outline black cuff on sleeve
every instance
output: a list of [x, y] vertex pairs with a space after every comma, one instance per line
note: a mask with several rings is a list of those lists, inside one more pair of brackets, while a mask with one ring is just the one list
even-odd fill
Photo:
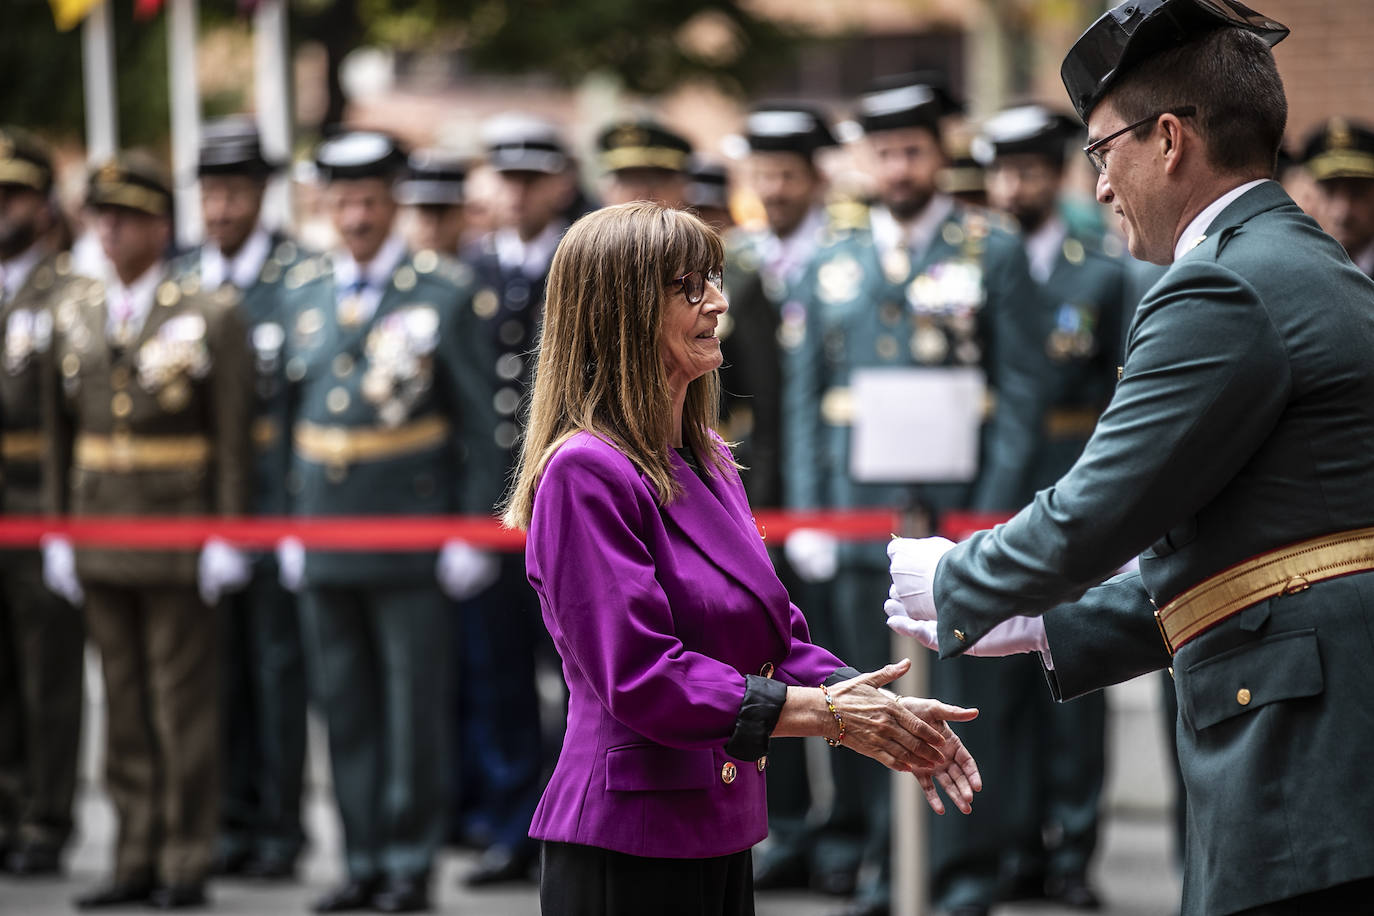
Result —
[[742, 760], [754, 761], [767, 754], [769, 740], [780, 716], [787, 692], [787, 686], [780, 681], [755, 675], [747, 675], [745, 692], [732, 734], [724, 749], [731, 757]]
[[833, 686], [843, 681], [848, 680], [859, 676], [863, 673], [849, 665], [836, 670], [834, 673], [823, 682], [824, 686]]

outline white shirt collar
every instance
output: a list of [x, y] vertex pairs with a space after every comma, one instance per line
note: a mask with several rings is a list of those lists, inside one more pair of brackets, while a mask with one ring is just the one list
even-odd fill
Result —
[[1205, 238], [1205, 233], [1217, 216], [1230, 204], [1246, 192], [1270, 179], [1256, 179], [1236, 187], [1222, 195], [1202, 210], [1188, 225], [1180, 236], [1174, 250], [1174, 261], [1178, 260], [1191, 250]]
[[1372, 241], [1360, 252], [1356, 253], [1352, 258], [1355, 264], [1361, 271], [1367, 275], [1374, 276], [1374, 241]]
[[153, 305], [156, 290], [165, 273], [163, 261], [157, 261], [129, 285], [125, 286], [119, 279], [112, 266], [107, 264], [106, 296], [107, 310], [107, 332], [113, 337], [118, 323], [118, 304], [127, 299], [131, 307], [130, 327], [136, 331], [142, 327]]
[[337, 251], [331, 257], [336, 295], [343, 297], [349, 294], [360, 278], [366, 284], [361, 292], [356, 294], [360, 321], [367, 321], [371, 319], [395, 271], [407, 254], [406, 242], [398, 235], [392, 234], [385, 242], [365, 268], [357, 263], [345, 249]]
[[201, 282], [206, 289], [216, 289], [228, 280], [240, 290], [246, 290], [254, 286], [271, 251], [271, 237], [260, 225], [250, 235], [234, 258], [227, 260], [217, 245], [208, 241], [201, 250]]
[[1042, 284], [1048, 281], [1053, 272], [1059, 254], [1067, 235], [1067, 228], [1060, 216], [1052, 215], [1034, 232], [1024, 237], [1024, 243], [1033, 279]]
[[780, 237], [770, 231], [765, 235], [766, 255], [765, 260], [770, 271], [785, 280], [790, 281], [800, 274], [819, 244], [821, 234], [826, 224], [825, 209], [820, 206], [813, 206], [794, 230], [787, 237]]
[[954, 199], [948, 195], [937, 192], [915, 218], [904, 224], [897, 221], [886, 207], [874, 207], [871, 213], [870, 222], [875, 243], [883, 253], [901, 246], [908, 248], [917, 262], [923, 258], [940, 227], [954, 210]]
[[506, 270], [518, 268], [525, 277], [531, 279], [543, 276], [546, 272], [565, 227], [561, 220], [553, 220], [537, 236], [527, 242], [521, 239], [514, 227], [502, 227], [494, 233], [494, 243], [500, 263]]
[[0, 291], [0, 300], [9, 300], [14, 298], [23, 287], [29, 275], [45, 254], [43, 246], [34, 242], [23, 252], [8, 261], [0, 262], [0, 272], [3, 276], [4, 289]]

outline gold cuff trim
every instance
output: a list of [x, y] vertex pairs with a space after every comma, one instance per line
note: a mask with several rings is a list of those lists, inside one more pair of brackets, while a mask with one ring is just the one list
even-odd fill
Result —
[[293, 438], [296, 453], [314, 463], [336, 466], [344, 466], [362, 462], [382, 460], [423, 451], [441, 445], [450, 436], [450, 426], [444, 418], [433, 415], [396, 428], [353, 428], [337, 426], [323, 426], [304, 421], [295, 425]]
[[211, 448], [208, 438], [199, 435], [177, 436], [146, 436], [81, 434], [76, 439], [73, 463], [77, 468], [101, 472], [122, 472], [156, 470], [188, 470], [206, 466], [210, 462]]
[[1233, 615], [1264, 600], [1305, 590], [1310, 584], [1332, 578], [1374, 569], [1374, 527], [1323, 536], [1267, 552], [1214, 575], [1184, 592], [1155, 613], [1168, 650], [1173, 653], [1200, 634]]
[[17, 431], [7, 432], [0, 436], [0, 458], [7, 462], [39, 463], [42, 459], [44, 447], [44, 438], [41, 431]]

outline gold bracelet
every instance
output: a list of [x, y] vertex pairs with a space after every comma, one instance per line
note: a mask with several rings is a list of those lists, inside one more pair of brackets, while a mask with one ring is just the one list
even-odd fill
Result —
[[824, 700], [831, 714], [834, 718], [838, 725], [838, 735], [835, 739], [825, 738], [828, 745], [832, 747], [837, 747], [842, 744], [846, 730], [844, 721], [834, 704], [827, 686], [821, 684], [820, 689], [822, 692]]

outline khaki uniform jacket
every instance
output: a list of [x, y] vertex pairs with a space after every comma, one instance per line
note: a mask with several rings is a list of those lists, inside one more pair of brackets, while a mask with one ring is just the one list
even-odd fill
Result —
[[[252, 365], [233, 293], [201, 294], [197, 282], [162, 282], [141, 330], [128, 347], [119, 347], [107, 338], [107, 296], [100, 280], [75, 281], [55, 305], [54, 379], [44, 403], [44, 422], [50, 438], [71, 447], [54, 449], [46, 458], [51, 486], [65, 486], [71, 515], [197, 516], [242, 514], [247, 507], [253, 464], [250, 434], [252, 414]], [[188, 585], [194, 583], [199, 544], [189, 544], [181, 551], [78, 550], [77, 569], [82, 582], [117, 585]]]

